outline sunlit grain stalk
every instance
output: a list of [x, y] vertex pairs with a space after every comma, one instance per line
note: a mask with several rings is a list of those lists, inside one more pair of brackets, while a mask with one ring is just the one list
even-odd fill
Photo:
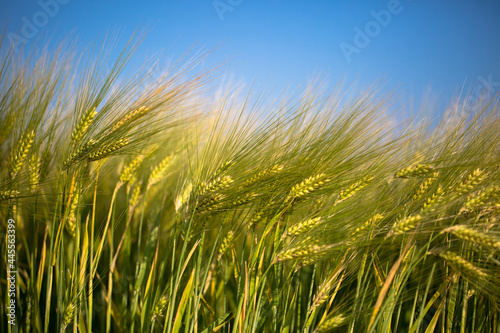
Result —
[[96, 114], [96, 109], [95, 107], [91, 109], [90, 109], [83, 115], [81, 119], [77, 125], [74, 129], [71, 135], [71, 147], [75, 147], [86, 134]]
[[428, 164], [417, 164], [402, 169], [396, 172], [395, 177], [398, 178], [407, 178], [424, 175], [428, 174], [435, 171], [434, 167]]
[[11, 178], [15, 178], [18, 173], [21, 169], [25, 162], [34, 142], [35, 132], [32, 130], [24, 135], [19, 141], [13, 152], [11, 159], [10, 168], [10, 172]]
[[350, 186], [344, 190], [341, 191], [335, 203], [335, 205], [348, 199], [353, 196], [364, 188], [370, 183], [372, 182], [374, 178], [370, 176], [365, 176], [362, 180], [355, 183]]
[[463, 225], [457, 225], [445, 229], [440, 233], [450, 233], [461, 239], [471, 242], [484, 247], [487, 247], [498, 250], [500, 249], [500, 239], [496, 238], [495, 237], [475, 230]]

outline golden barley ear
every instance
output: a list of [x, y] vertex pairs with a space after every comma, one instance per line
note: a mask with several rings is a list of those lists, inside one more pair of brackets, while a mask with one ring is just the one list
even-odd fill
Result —
[[410, 216], [397, 220], [388, 234], [387, 237], [389, 237], [393, 235], [399, 235], [404, 233], [405, 232], [413, 230], [420, 222], [422, 220], [422, 216], [420, 215], [413, 215], [415, 216], [410, 215]]
[[480, 246], [494, 249], [495, 250], [500, 250], [500, 239], [497, 238], [491, 235], [486, 234], [470, 228], [466, 226], [462, 225], [455, 225], [457, 226], [452, 226], [445, 229], [440, 232], [443, 233], [450, 233], [459, 238], [466, 241], [471, 242]]
[[218, 255], [217, 260], [220, 261], [222, 257], [227, 251], [230, 247], [234, 239], [234, 233], [233, 231], [229, 231], [221, 243], [218, 253]]
[[463, 195], [467, 194], [471, 192], [480, 184], [485, 180], [488, 175], [485, 171], [479, 168], [475, 170], [464, 179], [463, 180], [454, 190], [454, 192], [458, 195]]
[[91, 109], [90, 109], [83, 115], [81, 119], [77, 125], [74, 129], [71, 135], [71, 147], [75, 147], [86, 134], [96, 114], [96, 109], [95, 107]]
[[475, 266], [470, 262], [463, 258], [459, 255], [453, 252], [449, 251], [440, 251], [436, 252], [430, 252], [442, 258], [452, 267], [459, 272], [465, 272], [468, 276], [476, 281], [484, 281], [488, 278], [488, 274], [481, 269]]
[[71, 303], [67, 305], [64, 311], [62, 323], [62, 331], [72, 322], [75, 317], [77, 309], [75, 303], [71, 302]]
[[419, 163], [420, 164], [413, 165], [402, 169], [397, 172], [396, 171], [395, 177], [398, 178], [407, 178], [425, 175], [435, 171], [435, 169], [432, 165]]
[[133, 180], [135, 171], [139, 168], [142, 163], [144, 159], [144, 155], [138, 155], [127, 165], [124, 167], [122, 172], [120, 175], [120, 181], [124, 183], [131, 182], [129, 181]]
[[41, 162], [37, 155], [38, 154], [33, 154], [30, 159], [28, 166], [29, 172], [29, 182], [30, 190], [32, 191], [36, 191], [37, 187], [38, 187], [40, 178], [40, 174]]
[[500, 186], [493, 185], [483, 190], [477, 192], [468, 196], [463, 206], [460, 210], [460, 213], [469, 213], [476, 209], [477, 209], [485, 205], [489, 202], [493, 200], [497, 200], [500, 196]]
[[148, 184], [148, 187], [152, 186], [157, 183], [164, 178], [167, 171], [172, 161], [173, 156], [172, 154], [170, 155], [165, 157], [159, 164], [154, 167], [151, 173]]
[[329, 180], [323, 172], [305, 179], [301, 182], [293, 186], [286, 199], [287, 202], [294, 199], [303, 197], [314, 191], [318, 189], [328, 182]]
[[160, 320], [164, 315], [166, 311], [169, 299], [168, 295], [166, 294], [162, 296], [161, 296], [159, 300], [157, 302], [155, 306], [153, 311], [153, 315], [151, 321]]
[[91, 161], [96, 161], [104, 158], [107, 157], [116, 152], [130, 143], [129, 139], [127, 138], [123, 138], [111, 143], [106, 145], [101, 148], [99, 148], [93, 152], [89, 154], [88, 158], [90, 162]]
[[364, 188], [370, 183], [373, 181], [374, 177], [369, 176], [365, 176], [362, 180], [355, 183], [350, 186], [346, 189], [341, 191], [335, 203], [335, 205], [343, 201], [348, 199], [353, 196]]
[[319, 324], [317, 328], [315, 329], [314, 333], [324, 333], [329, 332], [334, 329], [339, 327], [342, 326], [347, 323], [347, 319], [343, 314], [339, 314], [337, 315], [333, 315], [327, 318]]
[[316, 218], [311, 218], [294, 225], [287, 230], [282, 236], [282, 240], [283, 239], [287, 237], [293, 237], [298, 236], [312, 229], [323, 222], [321, 218], [319, 217], [314, 217]]
[[17, 198], [19, 196], [20, 192], [17, 190], [2, 190], [4, 191], [0, 191], [0, 201]]
[[24, 164], [33, 144], [35, 135], [34, 129], [24, 135], [19, 141], [13, 152], [11, 159], [10, 168], [10, 174], [12, 179], [16, 177], [19, 172]]
[[87, 156], [94, 148], [98, 143], [96, 140], [90, 139], [89, 141], [84, 144], [79, 148], [76, 150], [72, 151], [68, 158], [64, 161], [63, 166], [65, 170], [82, 160], [87, 157]]

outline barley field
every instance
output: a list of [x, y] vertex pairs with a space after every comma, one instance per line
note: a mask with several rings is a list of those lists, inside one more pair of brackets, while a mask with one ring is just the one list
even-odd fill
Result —
[[[175, 63], [160, 78], [151, 76], [147, 65], [132, 72], [127, 65], [140, 43], [132, 42], [115, 57], [105, 48], [81, 54], [72, 49], [19, 55], [2, 41], [0, 68], [0, 232], [1, 236], [0, 323], [2, 332], [358, 332], [499, 332], [500, 272], [500, 106], [496, 100], [483, 100], [474, 111], [466, 108], [459, 97], [433, 122], [422, 118], [399, 120], [391, 109], [392, 97], [382, 92], [378, 85], [350, 98], [342, 85], [325, 94], [320, 84], [308, 86], [273, 102], [218, 83], [225, 66], [208, 69], [199, 66], [209, 53], [189, 52]], [[8, 307], [14, 303], [14, 320]]]

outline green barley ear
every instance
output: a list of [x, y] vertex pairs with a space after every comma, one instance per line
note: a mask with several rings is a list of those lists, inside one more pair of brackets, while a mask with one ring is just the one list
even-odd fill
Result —
[[472, 278], [477, 281], [487, 280], [488, 276], [483, 270], [475, 266], [471, 263], [463, 258], [459, 255], [453, 252], [449, 251], [440, 251], [442, 252], [430, 253], [435, 254], [442, 258], [451, 266], [455, 269], [460, 272], [461, 271], [466, 273]]
[[218, 177], [206, 184], [201, 182], [201, 186], [199, 195], [203, 196], [226, 188], [230, 186], [230, 184], [234, 182], [233, 181], [232, 177], [228, 175], [229, 176]]
[[255, 193], [248, 193], [234, 200], [231, 204], [233, 206], [240, 206], [252, 201], [253, 200], [259, 195]]
[[168, 295], [164, 294], [166, 295], [161, 296], [154, 308], [153, 315], [151, 321], [159, 320], [159, 318], [163, 317], [165, 313], [168, 303], [169, 298]]
[[189, 200], [192, 190], [193, 187], [191, 182], [189, 182], [185, 188], [183, 190], [176, 198], [174, 202], [176, 212], [179, 213], [181, 210]]
[[444, 197], [444, 192], [441, 186], [439, 186], [436, 191], [436, 192], [432, 194], [432, 196], [427, 199], [421, 209], [421, 213], [433, 212], [442, 201], [443, 201]]
[[18, 190], [3, 190], [5, 191], [0, 191], [0, 201], [17, 198], [20, 193]]
[[317, 328], [315, 329], [314, 333], [325, 333], [330, 331], [345, 324], [347, 322], [347, 318], [342, 314], [331, 316], [330, 316], [319, 324]]
[[71, 304], [68, 304], [64, 312], [63, 316], [62, 327], [62, 331], [72, 322], [75, 317], [76, 313], [76, 305], [73, 303], [69, 303]]
[[353, 196], [367, 186], [374, 178], [370, 176], [365, 176], [362, 180], [355, 183], [350, 186], [346, 189], [341, 191], [338, 198], [335, 203], [335, 205]]
[[329, 181], [324, 173], [319, 173], [318, 175], [312, 176], [293, 186], [289, 194], [285, 200], [288, 201], [305, 196], [311, 192], [315, 191]]
[[66, 229], [73, 239], [75, 239], [76, 233], [76, 214], [80, 198], [80, 195], [78, 186], [75, 186], [75, 189], [70, 202], [67, 212], [67, 219], [65, 225]]
[[434, 172], [431, 176], [423, 181], [420, 185], [418, 189], [412, 198], [413, 202], [414, 201], [421, 199], [425, 194], [430, 187], [436, 180], [438, 176], [439, 172]]
[[223, 240], [221, 244], [219, 249], [218, 254], [217, 260], [220, 261], [222, 257], [227, 251], [231, 245], [233, 241], [234, 237], [234, 233], [233, 231], [229, 231], [225, 238]]
[[78, 124], [77, 125], [74, 129], [71, 135], [71, 146], [74, 147], [78, 144], [80, 140], [84, 137], [88, 130], [96, 114], [96, 108], [94, 107], [93, 109], [89, 109], [82, 117]]
[[435, 169], [433, 166], [426, 164], [420, 164], [422, 163], [404, 168], [395, 173], [395, 177], [398, 178], [407, 178], [424, 175], [435, 171]]
[[500, 194], [500, 188], [497, 186], [491, 186], [483, 190], [473, 194], [469, 195], [459, 213], [468, 213], [480, 207], [485, 205], [487, 203], [492, 200], [498, 199]]
[[287, 237], [294, 236], [292, 237], [298, 236], [312, 229], [318, 225], [322, 223], [322, 219], [319, 217], [314, 217], [316, 218], [311, 218], [301, 222], [291, 227], [282, 235], [282, 239], [286, 238]]
[[282, 251], [275, 256], [274, 262], [279, 262], [283, 261], [290, 260], [306, 259], [319, 256], [324, 254], [334, 246], [332, 245], [303, 244], [295, 247], [289, 248]]
[[349, 238], [350, 238], [351, 241], [355, 241], [360, 238], [362, 233], [367, 229], [379, 221], [383, 219], [383, 215], [379, 214], [375, 214], [372, 218], [369, 219], [360, 226], [355, 229], [351, 234]]
[[397, 220], [388, 234], [387, 237], [389, 237], [393, 235], [398, 235], [403, 233], [409, 231], [413, 230], [422, 219], [423, 218], [419, 215], [411, 216], [410, 214], [410, 216]]
[[141, 194], [141, 183], [143, 182], [139, 182], [139, 183], [134, 185], [133, 189], [130, 195], [129, 203], [129, 207], [135, 207], [136, 203], [137, 204]]
[[122, 138], [113, 143], [104, 146], [104, 147], [100, 148], [93, 152], [88, 157], [89, 161], [96, 161], [104, 158], [107, 157], [129, 144], [129, 139], [127, 138]]
[[121, 182], [125, 183], [129, 182], [133, 180], [135, 171], [138, 169], [144, 159], [144, 155], [138, 155], [127, 165], [124, 168], [119, 178]]
[[32, 313], [34, 300], [33, 299], [32, 293], [30, 292], [27, 297], [26, 306], [26, 311], [24, 323], [24, 330], [25, 332], [29, 332], [31, 331], [31, 327]]
[[482, 170], [478, 168], [478, 169], [475, 170], [464, 179], [454, 190], [455, 193], [459, 195], [464, 195], [473, 191], [478, 185], [482, 183], [487, 176], [487, 173]]
[[29, 184], [31, 191], [35, 191], [38, 186], [40, 177], [40, 170], [41, 164], [40, 160], [37, 155], [38, 154], [33, 154], [30, 159], [28, 166], [29, 172]]
[[226, 172], [229, 168], [235, 164], [235, 162], [231, 160], [229, 160], [221, 165], [216, 171], [212, 177], [212, 178], [216, 178], [220, 176]]
[[98, 143], [96, 140], [90, 139], [89, 141], [84, 144], [78, 149], [74, 151], [72, 151], [68, 158], [67, 158], [63, 164], [65, 170], [66, 169], [70, 167], [85, 158], [89, 153], [97, 144]]
[[30, 151], [34, 141], [35, 132], [32, 130], [26, 134], [21, 138], [13, 152], [11, 159], [10, 168], [10, 173], [12, 180], [16, 176], [21, 169]]
[[241, 187], [242, 188], [247, 187], [270, 176], [279, 172], [284, 169], [283, 165], [279, 165], [277, 164], [269, 168], [265, 169], [261, 171], [257, 174], [244, 182]]
[[171, 163], [173, 155], [168, 155], [170, 156], [165, 157], [159, 164], [154, 167], [151, 173], [148, 184], [148, 187], [152, 186], [157, 183], [164, 178], [169, 167]]
[[198, 202], [196, 207], [196, 211], [203, 214], [204, 213], [209, 213], [221, 208], [221, 202], [225, 197], [224, 195], [220, 194], [216, 194], [209, 197], [206, 197], [202, 199], [198, 198]]
[[500, 249], [500, 239], [496, 238], [492, 236], [475, 230], [463, 225], [457, 225], [445, 229], [440, 233], [450, 233], [459, 238], [466, 241], [474, 243], [483, 247], [487, 247], [498, 250]]

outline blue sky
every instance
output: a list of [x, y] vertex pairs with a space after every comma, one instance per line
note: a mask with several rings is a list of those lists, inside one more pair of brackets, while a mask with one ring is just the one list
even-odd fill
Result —
[[[50, 38], [54, 46], [69, 33], [78, 38], [78, 44], [82, 49], [111, 32], [119, 32], [124, 41], [138, 26], [150, 24], [151, 30], [135, 57], [135, 65], [162, 51], [167, 58], [176, 58], [194, 44], [207, 49], [222, 45], [212, 56], [213, 61], [233, 59], [229, 71], [236, 81], [247, 82], [257, 88], [274, 87], [274, 91], [303, 84], [319, 74], [325, 75], [332, 84], [344, 78], [360, 89], [365, 88], [375, 81], [384, 78], [388, 89], [397, 89], [397, 94], [404, 100], [419, 99], [430, 89], [439, 102], [445, 102], [459, 93], [464, 83], [469, 87], [477, 83], [492, 96], [500, 91], [500, 1], [492, 0], [469, 1], [459, 0], [400, 0], [380, 1], [288, 0], [208, 0], [144, 1], [46, 0], [0, 0], [2, 21], [9, 24], [7, 31], [21, 37], [27, 48]], [[30, 23], [36, 31], [28, 31]]]

